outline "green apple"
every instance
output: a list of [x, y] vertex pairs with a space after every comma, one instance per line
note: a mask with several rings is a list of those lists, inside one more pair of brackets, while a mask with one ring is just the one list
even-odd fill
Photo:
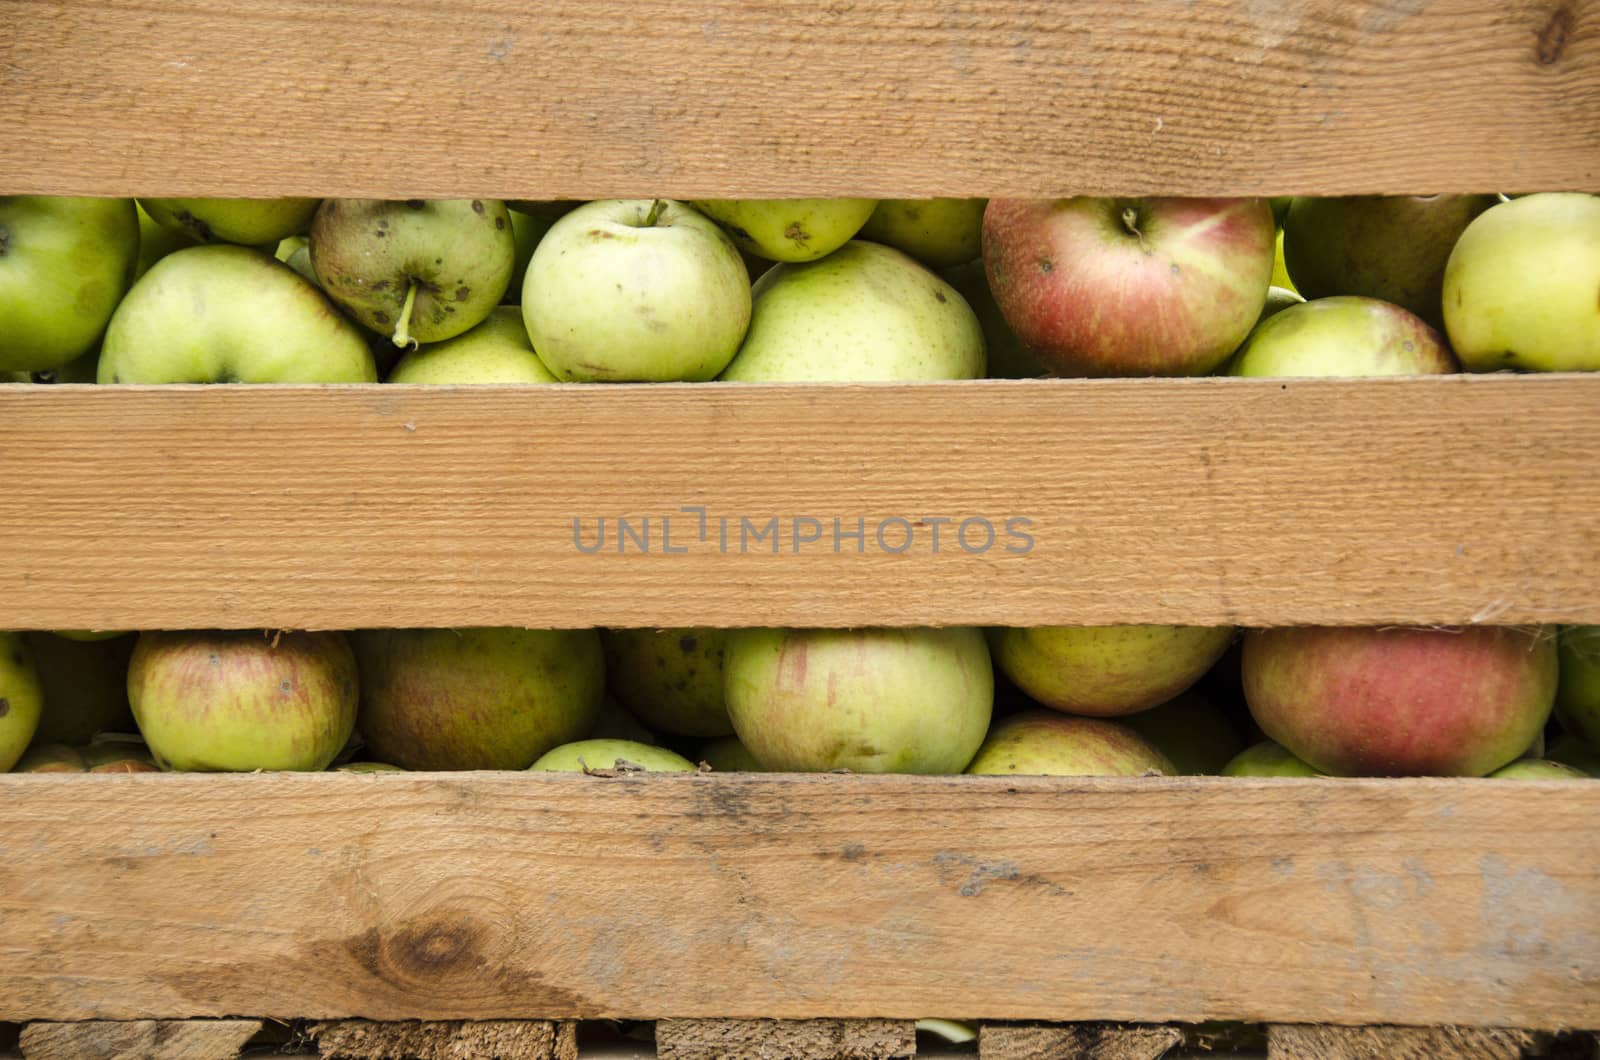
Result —
[[1288, 270], [1285, 255], [1285, 236], [1281, 225], [1275, 237], [1273, 268], [1269, 282], [1271, 287], [1290, 291], [1298, 293]]
[[1593, 746], [1600, 746], [1600, 626], [1571, 626], [1561, 629], [1559, 647], [1560, 673], [1555, 712], [1565, 730]]
[[1003, 627], [988, 631], [996, 664], [1023, 692], [1042, 705], [1073, 714], [1100, 716], [1128, 715], [1170, 701], [1195, 683], [1223, 654], [1234, 637], [1234, 628], [1154, 625], [1119, 625], [1115, 626]]
[[603, 697], [595, 722], [586, 734], [586, 738], [622, 739], [653, 745], [658, 743], [656, 735], [646, 727], [608, 692]]
[[987, 377], [1013, 379], [1046, 377], [1048, 372], [1016, 336], [1004, 318], [989, 289], [987, 276], [982, 261], [978, 260], [944, 270], [939, 274], [962, 295], [978, 319], [986, 351]]
[[30, 650], [19, 633], [0, 631], [0, 772], [6, 772], [20, 759], [33, 739], [42, 710], [44, 696], [43, 687]]
[[359, 761], [346, 763], [333, 767], [333, 771], [351, 773], [389, 773], [406, 772], [399, 767], [386, 763], [374, 761]]
[[559, 378], [578, 381], [703, 381], [712, 379], [732, 360], [751, 320], [751, 294], [747, 271], [732, 241], [706, 217], [681, 202], [658, 200], [600, 200], [580, 207], [557, 220], [535, 249], [524, 279], [522, 308], [528, 334], [543, 361]]
[[309, 282], [320, 287], [320, 283], [311, 264], [308, 237], [301, 235], [288, 236], [280, 242], [274, 255], [276, 259], [287, 265]]
[[1262, 377], [1397, 376], [1450, 373], [1458, 367], [1441, 337], [1421, 319], [1401, 307], [1375, 299], [1357, 296], [1337, 296], [1316, 299], [1283, 308], [1253, 329], [1226, 368], [1230, 375]]
[[555, 747], [541, 756], [528, 768], [532, 771], [582, 771], [637, 766], [646, 771], [663, 772], [694, 772], [695, 765], [676, 753], [660, 747], [622, 739], [588, 739], [568, 743]]
[[154, 220], [142, 206], [138, 204], [137, 211], [139, 226], [139, 249], [134, 279], [144, 275], [154, 263], [174, 251], [195, 245], [197, 241], [184, 232], [166, 227]]
[[601, 635], [606, 657], [608, 688], [625, 707], [651, 727], [668, 733], [705, 738], [721, 736], [734, 732], [724, 700], [724, 655], [727, 637], [726, 630], [698, 628], [604, 630]]
[[843, 769], [865, 773], [955, 774], [965, 769], [985, 737], [993, 706], [993, 670], [981, 631], [968, 627], [919, 629], [742, 629], [729, 632], [724, 661], [727, 707], [738, 737], [763, 765], [774, 771], [816, 772]]
[[98, 367], [99, 383], [356, 383], [377, 381], [376, 365], [361, 333], [311, 284], [266, 253], [226, 244], [197, 246], [175, 252], [161, 259], [136, 283], [118, 307], [106, 332]]
[[484, 319], [501, 300], [509, 284], [515, 260], [515, 240], [507, 207], [501, 200], [414, 200], [326, 199], [318, 208], [309, 233], [310, 261], [322, 287], [329, 296], [375, 333], [391, 335], [396, 346], [436, 342], [459, 335]]
[[1172, 762], [1148, 740], [1124, 724], [1096, 718], [1073, 717], [1038, 708], [998, 720], [965, 772], [972, 774], [1107, 776], [1173, 775], [1177, 772]]
[[723, 380], [747, 382], [872, 381], [974, 379], [985, 375], [985, 354], [982, 328], [971, 307], [954, 287], [901, 251], [874, 243], [854, 240], [822, 260], [800, 264], [779, 264], [754, 284], [754, 312], [742, 347], [722, 375]]
[[131, 199], [0, 196], [0, 341], [0, 373], [29, 372], [55, 369], [92, 350], [132, 280], [140, 246], [137, 213]]
[[140, 633], [128, 669], [128, 693], [133, 715], [155, 761], [164, 769], [201, 772], [274, 770], [321, 771], [331, 764], [350, 738], [356, 717], [358, 690], [357, 668], [347, 638], [338, 632], [188, 631], [149, 631]]
[[30, 632], [23, 635], [33, 656], [43, 690], [43, 707], [34, 739], [40, 743], [83, 744], [101, 732], [131, 732], [135, 728], [127, 696], [127, 672], [136, 637], [128, 635], [102, 641], [80, 642], [49, 633]]
[[353, 638], [363, 677], [360, 728], [372, 756], [410, 770], [524, 769], [551, 748], [583, 737], [593, 726], [604, 689], [604, 659], [596, 630], [469, 629], [364, 630]]
[[1600, 777], [1600, 750], [1573, 735], [1568, 734], [1551, 746], [1546, 756], [1546, 760], [1567, 764], [1591, 776]]
[[40, 743], [36, 741], [9, 770], [14, 773], [83, 773], [87, 771], [87, 765], [81, 753], [75, 748], [61, 744]]
[[1493, 206], [1470, 223], [1450, 254], [1443, 280], [1444, 326], [1457, 356], [1469, 371], [1525, 369], [1541, 371], [1600, 370], [1600, 196], [1578, 193], [1537, 193]]
[[866, 222], [858, 232], [857, 238], [885, 244], [904, 251], [931, 268], [940, 269], [974, 261], [980, 257], [983, 213], [988, 200], [979, 198], [936, 198], [915, 200], [880, 200]]
[[1255, 744], [1241, 752], [1227, 763], [1222, 770], [1222, 775], [1232, 777], [1318, 777], [1324, 775], [1277, 743], [1267, 740]]
[[502, 305], [520, 305], [527, 269], [534, 251], [543, 237], [558, 218], [554, 216], [531, 214], [512, 208], [509, 214], [512, 224], [515, 247], [515, 253], [512, 276], [502, 300]]
[[388, 383], [425, 384], [487, 384], [554, 383], [558, 381], [536, 354], [529, 340], [520, 308], [514, 306], [501, 306], [493, 309], [484, 320], [461, 335], [436, 343], [424, 344], [404, 354], [389, 374]]
[[696, 200], [693, 205], [718, 223], [743, 250], [756, 256], [780, 262], [806, 262], [822, 258], [845, 244], [862, 228], [876, 207], [877, 199], [832, 198], [828, 199], [778, 199]]
[[698, 758], [717, 772], [763, 772], [767, 770], [734, 734], [706, 742], [700, 749]]
[[1493, 779], [1538, 780], [1556, 780], [1589, 779], [1589, 774], [1571, 765], [1558, 762], [1533, 758], [1525, 758], [1514, 761], [1487, 775]]
[[1310, 300], [1339, 295], [1364, 296], [1399, 305], [1436, 328], [1442, 327], [1441, 296], [1444, 267], [1455, 243], [1472, 220], [1497, 202], [1493, 195], [1432, 195], [1420, 196], [1295, 197], [1284, 222], [1282, 240], [1284, 259], [1295, 290]]
[[1190, 691], [1153, 708], [1124, 716], [1118, 720], [1141, 735], [1169, 759], [1177, 773], [1185, 775], [1216, 775], [1244, 746], [1233, 722], [1223, 710], [1205, 697]]
[[218, 198], [143, 198], [139, 203], [157, 223], [196, 242], [239, 244], [258, 247], [264, 244], [276, 244], [285, 237], [306, 232], [320, 201], [315, 198], [240, 199]]

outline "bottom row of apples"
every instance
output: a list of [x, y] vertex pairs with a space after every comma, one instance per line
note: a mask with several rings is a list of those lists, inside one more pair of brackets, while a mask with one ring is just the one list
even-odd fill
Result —
[[354, 632], [153, 631], [134, 634], [0, 633], [0, 771], [133, 771], [382, 770], [729, 770], [1098, 775], [1156, 774], [1583, 777], [1600, 771], [1600, 627], [1306, 628], [1239, 630], [1225, 627], [1109, 626], [1014, 628], [535, 630], [508, 628], [375, 630]]

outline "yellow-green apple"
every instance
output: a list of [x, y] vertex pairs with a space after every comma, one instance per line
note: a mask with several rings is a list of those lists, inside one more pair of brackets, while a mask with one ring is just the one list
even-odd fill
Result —
[[141, 205], [136, 205], [139, 227], [139, 246], [134, 278], [141, 276], [157, 261], [176, 250], [195, 245], [197, 241], [182, 231], [171, 229], [155, 221]]
[[296, 235], [287, 237], [280, 242], [274, 254], [275, 258], [287, 265], [309, 282], [320, 287], [320, 283], [311, 264], [308, 236]]
[[135, 728], [127, 697], [127, 672], [136, 637], [129, 635], [93, 642], [74, 641], [51, 633], [29, 632], [23, 635], [31, 651], [43, 689], [43, 708], [34, 738], [37, 743], [83, 744], [101, 732], [131, 732]]
[[761, 772], [768, 771], [734, 734], [705, 742], [700, 749], [698, 758], [717, 772]]
[[622, 739], [653, 745], [658, 742], [655, 734], [646, 727], [608, 692], [603, 697], [594, 723], [584, 737], [597, 739], [601, 738]]
[[154, 760], [164, 769], [182, 771], [324, 770], [333, 762], [351, 735], [356, 718], [358, 687], [356, 663], [345, 635], [337, 632], [255, 631], [148, 631], [140, 633], [129, 664], [128, 695], [134, 717]]
[[1430, 195], [1426, 196], [1375, 196], [1295, 197], [1283, 224], [1284, 258], [1295, 289], [1309, 300], [1340, 295], [1358, 295], [1397, 304], [1436, 328], [1443, 327], [1441, 297], [1445, 264], [1458, 238], [1472, 220], [1497, 202], [1494, 195]]
[[363, 677], [360, 728], [372, 756], [410, 770], [522, 770], [555, 746], [582, 738], [593, 726], [603, 692], [604, 660], [598, 635], [594, 629], [556, 630], [473, 628], [362, 631], [353, 637]]
[[1592, 746], [1600, 746], [1600, 626], [1569, 626], [1561, 630], [1559, 642], [1560, 675], [1555, 710], [1564, 730], [1582, 739]]
[[1552, 744], [1546, 755], [1546, 760], [1567, 764], [1591, 776], [1600, 777], [1600, 750], [1573, 735], [1568, 734]]
[[970, 774], [1057, 775], [1078, 776], [1137, 776], [1149, 774], [1173, 775], [1177, 772], [1171, 761], [1147, 739], [1125, 725], [1103, 719], [1067, 716], [1053, 711], [1037, 709], [1009, 716], [996, 722], [966, 770]]
[[1225, 652], [1235, 632], [1232, 627], [1144, 625], [1099, 626], [998, 627], [988, 631], [996, 665], [1029, 697], [1041, 704], [1066, 713], [1096, 716], [1127, 715], [1167, 702], [1193, 685]]
[[1284, 254], [1284, 234], [1280, 226], [1275, 239], [1274, 260], [1271, 281], [1271, 285], [1276, 288], [1297, 292], [1292, 279], [1289, 274]]
[[857, 234], [857, 238], [889, 245], [904, 251], [931, 268], [942, 269], [973, 261], [980, 257], [983, 213], [987, 200], [979, 198], [934, 198], [905, 200], [881, 200]]
[[22, 756], [33, 739], [43, 706], [43, 687], [29, 647], [19, 633], [0, 631], [0, 772], [8, 771]]
[[257, 247], [267, 244], [276, 244], [287, 236], [305, 233], [321, 200], [313, 198], [240, 199], [220, 198], [143, 198], [139, 204], [157, 223], [196, 242], [240, 244]]
[[1440, 335], [1418, 317], [1395, 304], [1360, 296], [1331, 296], [1287, 306], [1264, 321], [1251, 332], [1227, 368], [1230, 375], [1263, 377], [1398, 376], [1449, 373], [1459, 368]]
[[1292, 289], [1275, 285], [1269, 288], [1267, 298], [1257, 322], [1256, 326], [1280, 312], [1293, 306], [1303, 303], [1307, 300]]
[[378, 371], [363, 336], [314, 286], [266, 253], [244, 247], [220, 244], [191, 247], [171, 253], [156, 263], [123, 298], [107, 329], [98, 365], [99, 383], [376, 383]]
[[1600, 195], [1550, 192], [1533, 194], [1495, 205], [1470, 222], [1449, 256], [1443, 282], [1444, 327], [1457, 356], [1469, 371], [1524, 369], [1543, 371], [1600, 370], [1600, 204]]
[[1476, 626], [1460, 628], [1348, 627], [1291, 627], [1249, 631], [1244, 638], [1241, 667], [1244, 689], [1251, 714], [1266, 735], [1315, 768], [1334, 775], [1484, 775], [1523, 755], [1545, 724], [1553, 707], [1558, 678], [1557, 643], [1547, 630]]
[[725, 651], [726, 701], [736, 734], [762, 764], [773, 771], [816, 772], [843, 769], [865, 773], [955, 774], [964, 770], [982, 742], [990, 720], [994, 694], [992, 666], [982, 633], [970, 627], [873, 629], [741, 629], [730, 632]]
[[1266, 199], [1117, 198], [1083, 197], [1041, 200], [991, 199], [985, 211], [982, 252], [993, 296], [1018, 338], [1054, 373], [1069, 376], [1185, 376], [1211, 373], [1228, 358], [1259, 318], [1270, 285], [1276, 231]]
[[424, 344], [405, 353], [390, 372], [387, 382], [413, 384], [487, 384], [554, 383], [558, 381], [536, 354], [528, 337], [520, 309], [515, 306], [501, 306], [493, 309], [485, 319], [461, 335], [436, 343]]
[[1177, 773], [1185, 775], [1216, 775], [1244, 746], [1233, 722], [1223, 710], [1210, 700], [1189, 690], [1158, 706], [1121, 717], [1119, 721], [1141, 735], [1169, 759]]
[[83, 773], [87, 771], [87, 765], [80, 751], [67, 745], [35, 742], [10, 769], [15, 773]]
[[804, 262], [818, 259], [834, 251], [855, 236], [873, 212], [878, 200], [854, 198], [813, 199], [696, 200], [693, 205], [720, 225], [742, 250], [759, 257], [780, 262]]
[[486, 199], [422, 200], [325, 199], [317, 209], [309, 234], [310, 262], [323, 290], [362, 324], [379, 334], [390, 335], [396, 346], [436, 342], [459, 335], [484, 319], [500, 302], [511, 280], [516, 247], [508, 210], [503, 201]]
[[512, 275], [502, 299], [502, 305], [520, 305], [527, 268], [534, 250], [558, 217], [530, 214], [511, 208], [509, 215], [512, 225], [515, 247], [515, 253]]
[[1255, 744], [1239, 753], [1224, 765], [1220, 775], [1232, 777], [1316, 777], [1325, 775], [1295, 756], [1280, 744], [1267, 740]]
[[751, 296], [748, 274], [734, 244], [720, 228], [693, 208], [672, 200], [597, 200], [571, 211], [553, 225], [535, 249], [523, 282], [522, 310], [529, 337], [542, 360], [558, 378], [575, 381], [705, 381], [714, 378], [734, 356], [750, 322]]
[[1517, 759], [1488, 775], [1492, 779], [1538, 780], [1558, 780], [1589, 779], [1589, 774], [1573, 766], [1558, 762], [1534, 758]]
[[139, 249], [139, 226], [132, 199], [11, 196], [0, 198], [0, 373], [43, 371], [59, 367], [92, 350], [132, 280]]
[[990, 378], [1018, 379], [1045, 377], [1048, 373], [1033, 354], [1025, 347], [1012, 331], [991, 294], [982, 259], [944, 270], [939, 274], [965, 298], [979, 322], [986, 352], [986, 375]]
[[950, 284], [899, 250], [866, 241], [852, 241], [820, 261], [775, 266], [754, 283], [754, 312], [744, 344], [722, 375], [723, 380], [747, 382], [874, 381], [980, 379], [986, 370], [982, 329], [973, 310]]
[[586, 739], [567, 743], [556, 747], [542, 755], [528, 768], [532, 771], [570, 771], [574, 772], [632, 766], [655, 772], [692, 772], [697, 767], [685, 758], [665, 748], [623, 739]]
[[601, 632], [607, 665], [607, 688], [624, 706], [652, 728], [679, 735], [707, 738], [721, 736], [734, 732], [725, 703], [723, 663], [728, 631], [708, 628], [677, 628], [673, 629], [608, 629]]
[[349, 773], [375, 773], [379, 774], [405, 772], [402, 768], [388, 763], [373, 761], [359, 761], [346, 763], [333, 767], [333, 771]]

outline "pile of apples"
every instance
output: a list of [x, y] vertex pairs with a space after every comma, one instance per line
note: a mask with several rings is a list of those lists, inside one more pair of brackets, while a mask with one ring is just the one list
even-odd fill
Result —
[[1549, 192], [1511, 198], [1493, 195], [1264, 199], [615, 200], [547, 203], [467, 200], [0, 198], [0, 379], [106, 383], [511, 383], [705, 381], [786, 382], [974, 379], [986, 376], [1403, 375], [1467, 371], [1600, 369], [1600, 196]]
[[1600, 776], [1600, 627], [1414, 629], [1111, 626], [1011, 628], [540, 630], [503, 628], [288, 632], [0, 633], [0, 771], [515, 770], [664, 770], [1133, 776], [1218, 773], [1233, 776], [1455, 776], [1554, 779]]

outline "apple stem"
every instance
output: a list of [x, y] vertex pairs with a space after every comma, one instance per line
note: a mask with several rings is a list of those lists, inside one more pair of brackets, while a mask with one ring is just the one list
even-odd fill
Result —
[[654, 200], [644, 220], [643, 227], [651, 227], [655, 225], [660, 215], [664, 210], [667, 204], [665, 200], [659, 198]]
[[1139, 227], [1139, 212], [1134, 206], [1126, 206], [1121, 213], [1121, 221], [1129, 233], [1138, 237], [1141, 249], [1148, 252], [1149, 248], [1145, 240], [1144, 234]]
[[409, 326], [414, 308], [417, 286], [416, 282], [411, 282], [408, 287], [401, 313], [397, 321], [392, 340], [396, 347], [415, 347], [420, 344], [409, 334]]

